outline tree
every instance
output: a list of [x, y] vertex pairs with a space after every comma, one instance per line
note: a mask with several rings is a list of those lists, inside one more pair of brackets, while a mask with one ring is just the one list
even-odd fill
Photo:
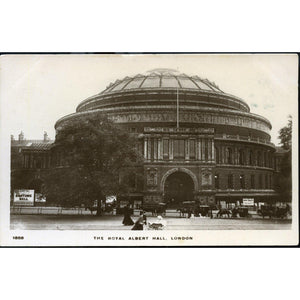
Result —
[[287, 151], [284, 155], [281, 162], [280, 167], [279, 183], [279, 187], [278, 190], [282, 198], [286, 200], [287, 201], [291, 201], [292, 197], [292, 186], [291, 167], [291, 151]]
[[292, 130], [292, 118], [290, 114], [288, 117], [288, 122], [287, 126], [284, 127], [279, 130], [279, 135], [278, 137], [280, 140], [281, 147], [286, 150], [290, 150], [291, 148]]
[[292, 178], [291, 174], [292, 170], [291, 166], [292, 161], [291, 152], [291, 145], [292, 123], [292, 118], [293, 117], [289, 116], [287, 126], [280, 129], [279, 133], [279, 137], [282, 149], [286, 150], [282, 157], [281, 162], [279, 167], [280, 169], [276, 189], [280, 195], [281, 198], [287, 201], [291, 201], [292, 195]]
[[69, 206], [84, 204], [87, 206], [92, 206], [95, 200], [98, 200], [98, 207], [97, 214], [101, 213], [101, 200], [105, 200], [105, 195], [123, 195], [128, 193], [131, 189], [130, 180], [130, 176], [141, 176], [140, 172], [141, 168], [140, 166], [141, 158], [137, 150], [138, 139], [121, 129], [109, 119], [100, 114], [87, 117], [79, 117], [74, 121], [64, 126], [57, 134], [55, 143], [51, 153], [55, 157], [59, 167], [53, 168], [48, 175], [45, 181], [47, 185], [47, 196], [50, 201], [59, 201], [62, 205]]

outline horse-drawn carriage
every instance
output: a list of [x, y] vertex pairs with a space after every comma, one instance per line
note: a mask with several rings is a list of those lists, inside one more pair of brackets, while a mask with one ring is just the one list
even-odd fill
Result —
[[166, 203], [158, 203], [156, 204], [144, 204], [142, 207], [143, 211], [148, 212], [149, 212], [153, 215], [151, 216], [156, 216], [160, 215], [165, 216], [166, 214]]
[[211, 211], [211, 207], [207, 205], [199, 205], [197, 206], [196, 207], [194, 213], [196, 218], [197, 217], [207, 217], [209, 214], [210, 209]]
[[251, 218], [252, 216], [249, 212], [248, 207], [240, 206], [236, 207], [235, 207], [231, 210], [232, 214], [231, 217], [233, 218], [237, 218], [238, 216], [242, 218]]
[[192, 214], [195, 214], [195, 210], [197, 206], [195, 201], [183, 201], [180, 206], [177, 208], [177, 212], [179, 212], [181, 218], [182, 217], [191, 217]]
[[251, 218], [252, 216], [249, 212], [248, 207], [241, 206], [237, 206], [231, 209], [225, 208], [220, 208], [216, 216], [217, 218], [222, 217], [225, 215], [228, 218], [238, 218], [236, 217], [245, 218]]
[[289, 211], [289, 207], [286, 205], [287, 206], [282, 206], [276, 207], [269, 205], [262, 205], [258, 211], [258, 215], [262, 216], [263, 218], [266, 216], [268, 216], [270, 218], [286, 218], [288, 215]]
[[196, 217], [200, 217], [200, 216], [204, 217], [208, 216], [210, 209], [211, 209], [210, 206], [206, 205], [200, 205], [195, 201], [185, 201], [181, 203], [180, 207], [177, 208], [177, 212], [181, 213], [180, 214], [180, 217], [186, 217], [184, 216], [190, 217], [193, 215]]

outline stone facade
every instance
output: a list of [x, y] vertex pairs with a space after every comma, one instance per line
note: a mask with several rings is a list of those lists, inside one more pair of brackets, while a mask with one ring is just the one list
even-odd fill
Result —
[[[134, 77], [127, 77], [109, 85], [104, 91], [81, 102], [78, 106], [75, 113], [61, 118], [55, 125], [57, 133], [66, 125], [77, 118], [100, 112], [107, 115], [117, 124], [138, 137], [140, 142], [139, 148], [144, 158], [143, 166], [144, 170], [144, 184], [132, 193], [131, 199], [142, 199], [145, 205], [163, 202], [179, 204], [184, 201], [194, 200], [202, 204], [230, 203], [240, 201], [244, 198], [253, 198], [255, 202], [274, 201], [276, 194], [274, 190], [275, 156], [275, 148], [270, 139], [271, 124], [266, 118], [251, 113], [249, 107], [242, 99], [225, 93], [207, 79], [202, 79], [197, 76], [188, 76], [184, 74], [154, 72], [148, 75], [138, 75]], [[50, 159], [45, 152], [42, 164], [48, 165], [48, 161], [52, 161], [52, 166], [60, 166], [60, 158], [52, 152]], [[35, 149], [24, 151], [24, 167], [32, 168], [32, 162], [30, 158]]]

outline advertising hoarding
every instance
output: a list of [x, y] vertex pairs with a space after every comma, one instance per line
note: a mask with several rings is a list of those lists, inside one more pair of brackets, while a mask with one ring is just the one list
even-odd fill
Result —
[[22, 189], [17, 189], [19, 190], [14, 190], [14, 205], [17, 206], [34, 206], [34, 190]]
[[254, 206], [254, 198], [243, 198], [243, 205], [246, 206]]
[[46, 203], [46, 196], [40, 193], [36, 193], [35, 196], [35, 202], [38, 203]]

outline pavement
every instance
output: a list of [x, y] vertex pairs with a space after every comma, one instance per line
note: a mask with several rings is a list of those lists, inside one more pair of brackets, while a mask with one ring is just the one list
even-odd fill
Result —
[[[131, 230], [132, 226], [126, 226], [122, 225], [123, 216], [117, 215], [105, 215], [101, 216], [89, 215], [35, 215], [11, 214], [10, 218], [11, 218], [10, 226], [12, 230]], [[228, 218], [214, 218], [212, 219], [207, 217], [185, 218], [170, 215], [164, 218], [167, 224], [163, 230], [290, 230], [292, 221], [291, 219], [281, 219], [243, 218], [238, 218], [234, 219]], [[147, 222], [154, 222], [157, 218], [147, 215]], [[132, 219], [135, 221], [138, 217], [133, 215]]]

